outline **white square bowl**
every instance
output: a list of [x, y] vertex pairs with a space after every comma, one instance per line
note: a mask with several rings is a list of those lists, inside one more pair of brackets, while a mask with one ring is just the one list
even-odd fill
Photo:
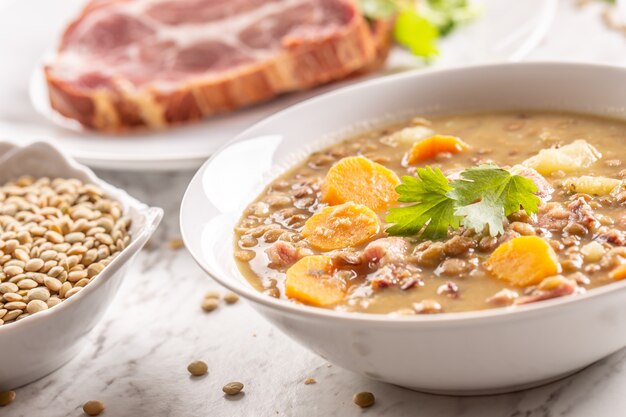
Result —
[[131, 218], [131, 240], [129, 245], [99, 274], [80, 292], [52, 308], [15, 322], [0, 326], [0, 391], [12, 389], [43, 377], [61, 366], [74, 357], [82, 347], [87, 335], [100, 320], [116, 293], [131, 262], [157, 228], [163, 215], [163, 209], [145, 205], [121, 190], [97, 178], [91, 170], [77, 163], [51, 144], [40, 142], [23, 147], [7, 142], [0, 142], [0, 185], [19, 176], [74, 178], [100, 186], [108, 196], [121, 202], [125, 214]]

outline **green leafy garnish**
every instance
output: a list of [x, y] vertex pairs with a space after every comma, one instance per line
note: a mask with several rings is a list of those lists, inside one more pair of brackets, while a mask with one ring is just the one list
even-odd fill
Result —
[[458, 25], [473, 19], [477, 13], [477, 11], [468, 0], [431, 0], [421, 3], [421, 13], [437, 27], [441, 36], [445, 36], [455, 29]]
[[394, 28], [394, 37], [397, 43], [406, 47], [415, 55], [428, 58], [438, 55], [437, 40], [439, 37], [439, 31], [429, 20], [417, 13], [417, 11], [412, 9], [405, 9], [398, 14]]
[[451, 182], [437, 169], [427, 168], [418, 168], [416, 177], [406, 176], [402, 178], [402, 183], [396, 190], [400, 196], [398, 202], [414, 202], [418, 204], [391, 209], [385, 221], [394, 224], [386, 230], [389, 234], [402, 236], [415, 235], [431, 239], [445, 237], [449, 228], [456, 229], [461, 225], [469, 229], [481, 232], [486, 229], [492, 237], [504, 233], [503, 225], [506, 217], [523, 209], [529, 214], [538, 212], [539, 198], [535, 195], [537, 188], [532, 180], [509, 172], [494, 165], [483, 165], [478, 167], [467, 169], [460, 174], [460, 179]]
[[423, 230], [423, 235], [432, 238], [438, 238], [443, 237], [447, 234], [449, 225], [458, 229], [460, 218], [455, 214], [456, 202], [447, 195], [453, 190], [447, 179], [440, 170], [429, 167], [417, 168], [417, 177], [407, 176], [402, 177], [402, 184], [395, 189], [400, 195], [398, 202], [414, 202], [419, 204], [391, 209], [385, 220], [390, 223], [396, 223], [386, 231], [393, 235], [407, 236], [416, 234]]
[[476, 13], [469, 0], [429, 0], [421, 1], [416, 4], [411, 0], [358, 0], [362, 12], [368, 19], [388, 19], [395, 15], [394, 37], [397, 43], [409, 49], [415, 55], [428, 59], [438, 54], [437, 42], [439, 38], [450, 33], [457, 25], [473, 18]]

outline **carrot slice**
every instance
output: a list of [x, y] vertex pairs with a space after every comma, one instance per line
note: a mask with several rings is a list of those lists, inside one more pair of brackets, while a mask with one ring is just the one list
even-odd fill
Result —
[[561, 268], [556, 254], [548, 242], [537, 236], [521, 236], [513, 239], [500, 245], [492, 254], [485, 264], [490, 272], [499, 279], [507, 281], [511, 284], [522, 287], [537, 284], [547, 277], [560, 273]]
[[286, 296], [297, 300], [303, 303], [316, 306], [329, 306], [337, 303], [343, 300], [345, 296], [345, 284], [342, 280], [332, 277], [335, 270], [331, 256], [315, 255], [305, 257], [301, 259], [288, 269], [286, 273], [285, 290]]
[[407, 155], [407, 160], [408, 164], [412, 165], [434, 158], [437, 154], [445, 152], [454, 153], [459, 153], [467, 150], [471, 147], [459, 138], [458, 137], [442, 135], [435, 135], [415, 143]]
[[341, 158], [328, 172], [322, 184], [322, 201], [330, 205], [337, 205], [351, 201], [355, 203], [364, 205], [377, 212], [383, 211], [395, 204], [398, 197], [395, 188], [400, 184], [400, 180], [394, 172], [381, 165], [361, 156]]
[[621, 280], [626, 279], [626, 264], [623, 264], [618, 266], [609, 273], [609, 277], [615, 280]]
[[365, 242], [379, 232], [380, 227], [378, 217], [375, 212], [363, 205], [348, 202], [337, 206], [328, 206], [308, 219], [301, 232], [302, 237], [315, 249], [326, 251], [356, 246]]

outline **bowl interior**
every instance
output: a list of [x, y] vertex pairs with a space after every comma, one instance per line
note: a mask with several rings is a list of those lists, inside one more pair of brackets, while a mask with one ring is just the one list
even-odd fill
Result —
[[[585, 113], [626, 119], [626, 68], [582, 64], [524, 63], [481, 66], [424, 73], [407, 73], [359, 84], [306, 101], [274, 115], [247, 130], [216, 153], [197, 173], [187, 191], [181, 209], [181, 228], [185, 242], [197, 262], [212, 276], [230, 289], [256, 301], [276, 307], [287, 302], [276, 300], [256, 292], [239, 272], [233, 257], [233, 229], [245, 206], [255, 199], [272, 179], [300, 161], [311, 152], [348, 135], [394, 119], [427, 114], [514, 110], [554, 110]], [[296, 309], [311, 309], [306, 307], [291, 305]], [[470, 313], [453, 313], [465, 316]]]

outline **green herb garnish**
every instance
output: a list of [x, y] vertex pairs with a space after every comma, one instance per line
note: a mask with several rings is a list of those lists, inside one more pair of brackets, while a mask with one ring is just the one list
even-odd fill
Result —
[[492, 237], [504, 232], [503, 224], [507, 216], [523, 209], [530, 215], [538, 212], [539, 198], [535, 195], [537, 188], [532, 180], [509, 172], [494, 165], [482, 165], [462, 171], [460, 179], [450, 182], [439, 169], [434, 169], [430, 167], [418, 168], [415, 177], [409, 176], [402, 177], [402, 184], [395, 189], [400, 195], [398, 202], [413, 202], [417, 204], [391, 209], [385, 220], [393, 225], [387, 229], [388, 234], [402, 236], [419, 235], [425, 238], [435, 239], [445, 237], [449, 229], [458, 229], [460, 225], [481, 232], [486, 229]]
[[404, 9], [397, 16], [394, 28], [394, 37], [397, 43], [407, 48], [415, 55], [426, 58], [430, 58], [438, 54], [437, 41], [439, 37], [439, 32], [435, 26], [427, 19], [411, 9]]
[[394, 30], [394, 37], [397, 43], [409, 49], [413, 54], [428, 59], [438, 54], [437, 42], [438, 38], [448, 35], [457, 25], [474, 17], [476, 13], [469, 0], [424, 0], [416, 4], [411, 0], [359, 0], [360, 7], [363, 14], [369, 19], [386, 19], [396, 15]]
[[448, 194], [454, 190], [450, 185], [448, 180], [439, 169], [428, 167], [417, 169], [417, 177], [409, 176], [402, 176], [402, 184], [395, 189], [400, 195], [398, 202], [415, 202], [419, 204], [396, 208], [392, 208], [385, 220], [395, 224], [386, 230], [393, 235], [407, 236], [417, 234], [426, 226], [423, 231], [424, 235], [435, 238], [445, 236], [448, 231], [448, 227], [459, 228], [461, 218], [455, 214], [456, 202]]

